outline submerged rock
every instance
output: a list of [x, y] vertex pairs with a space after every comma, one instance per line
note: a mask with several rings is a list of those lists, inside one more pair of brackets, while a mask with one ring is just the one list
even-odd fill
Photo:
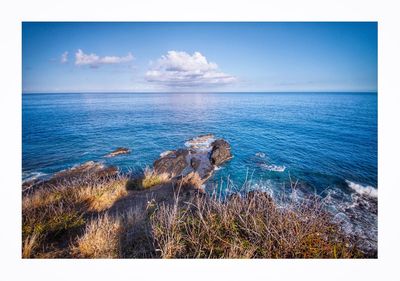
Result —
[[202, 135], [189, 140], [185, 144], [186, 148], [177, 150], [169, 151], [161, 154], [160, 158], [155, 161], [153, 165], [154, 169], [157, 173], [166, 173], [171, 179], [177, 177], [184, 177], [190, 174], [197, 173], [201, 181], [207, 180], [212, 174], [215, 168], [231, 158], [230, 146], [229, 143], [222, 139], [217, 139], [211, 134], [206, 135]]
[[130, 154], [131, 152], [131, 150], [127, 148], [122, 147], [118, 147], [118, 148], [104, 156], [105, 157], [109, 157], [107, 158], [113, 157], [124, 154]]

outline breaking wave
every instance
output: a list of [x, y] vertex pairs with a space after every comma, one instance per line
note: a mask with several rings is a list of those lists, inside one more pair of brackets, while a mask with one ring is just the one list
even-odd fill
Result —
[[195, 149], [197, 151], [203, 151], [205, 152], [211, 150], [211, 144], [216, 140], [214, 136], [215, 135], [209, 134], [207, 135], [205, 135], [194, 138], [189, 140], [185, 142], [185, 146], [189, 148]]
[[282, 165], [282, 166], [277, 165], [273, 164], [270, 165], [266, 164], [260, 164], [261, 168], [269, 171], [280, 172], [284, 172], [286, 168], [286, 167]]
[[265, 156], [265, 153], [261, 152], [258, 152], [254, 155], [260, 158], [265, 158], [266, 154]]
[[38, 172], [23, 172], [23, 178], [22, 183], [38, 179], [46, 177], [47, 175], [46, 173]]
[[368, 196], [373, 198], [377, 198], [378, 196], [378, 190], [374, 187], [366, 185], [363, 185], [346, 180], [347, 185], [353, 190], [359, 194], [362, 195]]
[[174, 151], [167, 150], [167, 151], [160, 153], [160, 157], [164, 157], [168, 155]]

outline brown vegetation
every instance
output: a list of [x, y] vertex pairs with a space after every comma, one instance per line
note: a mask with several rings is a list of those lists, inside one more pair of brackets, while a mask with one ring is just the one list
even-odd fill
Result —
[[166, 173], [157, 173], [153, 170], [147, 167], [144, 171], [143, 175], [139, 175], [133, 179], [130, 179], [127, 184], [127, 189], [132, 190], [138, 190], [147, 189], [155, 186], [158, 185], [166, 183], [170, 181], [170, 176]]
[[245, 197], [234, 196], [223, 202], [216, 198], [198, 197], [192, 202], [186, 203], [184, 209], [176, 206], [161, 206], [152, 218], [152, 224], [155, 241], [156, 241], [162, 258], [345, 258], [362, 257], [361, 253], [342, 232], [339, 226], [331, 222], [331, 216], [322, 208], [317, 199], [300, 202], [290, 201], [284, 208], [277, 206], [268, 194], [261, 192], [254, 192]]
[[198, 191], [203, 183], [197, 174], [193, 173], [175, 182], [178, 186], [174, 189], [171, 184], [164, 184], [169, 180], [163, 175], [157, 175], [154, 171], [146, 170], [140, 186], [136, 191], [129, 191], [129, 177], [120, 176], [107, 178], [86, 177], [69, 182], [65, 181], [56, 186], [38, 189], [22, 197], [22, 258], [50, 258], [65, 257], [88, 258], [276, 258], [350, 258], [363, 256], [354, 243], [342, 232], [339, 225], [332, 223], [330, 214], [325, 211], [318, 200], [295, 201], [287, 200], [284, 208], [277, 205], [268, 194], [260, 192], [253, 192], [244, 197], [235, 195], [223, 201], [197, 192], [188, 192], [188, 190]]
[[191, 172], [186, 176], [179, 180], [176, 184], [178, 186], [182, 188], [183, 189], [191, 188], [195, 188], [197, 190], [201, 190], [201, 192], [203, 188], [202, 187], [204, 181], [201, 178], [197, 172]]
[[117, 258], [119, 255], [119, 249], [118, 245], [119, 241], [119, 235], [122, 228], [121, 219], [112, 217], [107, 214], [102, 214], [96, 219], [94, 219], [87, 224], [83, 235], [77, 239], [76, 246], [73, 247], [74, 256], [88, 258]]
[[[125, 188], [126, 178], [122, 177], [114, 177], [106, 179], [101, 179], [93, 177], [91, 180], [63, 182], [56, 186], [38, 189], [31, 193], [23, 196], [22, 203], [22, 228], [23, 250], [23, 257], [41, 256], [42, 253], [50, 252], [60, 248], [57, 244], [62, 244], [66, 242], [64, 240], [78, 232], [84, 226], [88, 219], [91, 212], [100, 212], [105, 210], [112, 206], [115, 201], [124, 196], [127, 192]], [[57, 254], [65, 255], [67, 253], [59, 253], [57, 250]]]

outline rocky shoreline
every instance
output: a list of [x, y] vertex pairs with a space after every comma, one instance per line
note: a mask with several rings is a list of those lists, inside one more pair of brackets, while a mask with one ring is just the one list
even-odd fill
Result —
[[[186, 147], [167, 151], [161, 153], [159, 158], [154, 161], [153, 166], [154, 172], [158, 174], [163, 174], [167, 176], [169, 181], [175, 181], [187, 177], [191, 177], [195, 174], [198, 175], [202, 183], [211, 177], [216, 167], [221, 165], [233, 157], [230, 144], [225, 139], [217, 139], [212, 133], [195, 137], [185, 142]], [[22, 183], [22, 189], [23, 193], [31, 191], [38, 188], [56, 185], [63, 182], [79, 179], [89, 174], [93, 177], [103, 178], [116, 177], [119, 173], [118, 167], [112, 166], [106, 166], [105, 164], [93, 161], [89, 161], [82, 164], [58, 172], [47, 178], [29, 180]], [[108, 158], [124, 154], [132, 153], [130, 149], [121, 147], [103, 156]]]
[[81, 180], [87, 175], [101, 179], [110, 177], [117, 176], [119, 172], [118, 168], [114, 166], [107, 166], [102, 163], [97, 162], [93, 161], [89, 161], [79, 165], [75, 166], [71, 168], [59, 171], [48, 178], [39, 178], [31, 180], [26, 181], [22, 183], [22, 193], [30, 192], [38, 188], [54, 186], [61, 183], [68, 181], [77, 180]]

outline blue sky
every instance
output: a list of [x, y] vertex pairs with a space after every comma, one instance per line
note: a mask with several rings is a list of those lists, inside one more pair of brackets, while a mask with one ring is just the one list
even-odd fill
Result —
[[377, 91], [377, 23], [366, 22], [362, 23], [49, 23], [34, 23], [24, 22], [22, 33], [23, 81], [22, 92], [55, 92], [172, 91]]

